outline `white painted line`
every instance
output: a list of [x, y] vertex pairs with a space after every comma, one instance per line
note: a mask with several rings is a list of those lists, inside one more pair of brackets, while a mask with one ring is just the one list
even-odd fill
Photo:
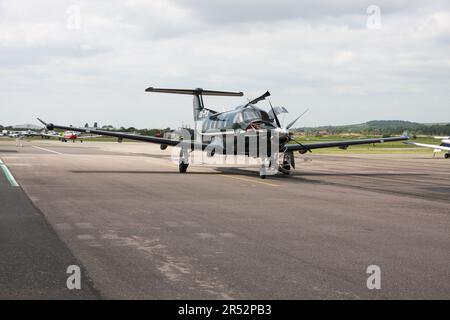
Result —
[[31, 146], [34, 148], [49, 152], [56, 154], [63, 154], [61, 153], [56, 151], [41, 147], [35, 146]]
[[9, 181], [10, 185], [14, 187], [19, 187], [19, 185], [12, 174], [9, 170], [7, 166], [4, 164], [2, 160], [0, 160], [0, 167], [8, 181]]
[[215, 235], [214, 234], [206, 233], [197, 233], [197, 237], [198, 236], [203, 239], [210, 239], [215, 238]]
[[55, 225], [57, 229], [62, 230], [71, 230], [72, 228], [72, 226], [68, 223], [58, 223]]
[[236, 235], [232, 233], [225, 232], [223, 233], [219, 233], [220, 236], [228, 238], [232, 238], [236, 237]]
[[81, 222], [79, 223], [75, 223], [78, 228], [85, 229], [94, 229], [94, 227], [91, 223], [85, 222]]
[[77, 238], [81, 240], [91, 240], [95, 239], [94, 236], [87, 234], [80, 234], [82, 235], [77, 235]]

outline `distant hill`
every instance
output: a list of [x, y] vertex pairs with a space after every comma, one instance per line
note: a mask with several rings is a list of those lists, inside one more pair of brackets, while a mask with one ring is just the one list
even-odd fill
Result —
[[348, 125], [330, 126], [306, 127], [298, 128], [297, 131], [314, 132], [326, 132], [334, 134], [351, 133], [378, 134], [400, 134], [405, 131], [407, 131], [411, 134], [442, 135], [450, 135], [450, 123], [432, 124], [428, 124], [412, 122], [400, 120], [376, 120], [372, 121], [369, 121], [365, 123]]

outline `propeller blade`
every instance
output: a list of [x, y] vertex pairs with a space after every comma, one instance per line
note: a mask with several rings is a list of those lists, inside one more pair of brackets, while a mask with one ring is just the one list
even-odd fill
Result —
[[281, 129], [281, 125], [279, 120], [275, 112], [270, 100], [269, 101], [270, 107], [271, 107], [274, 118], [279, 129], [280, 127]]
[[255, 104], [260, 101], [265, 99], [266, 97], [270, 96], [270, 92], [269, 91], [265, 91], [267, 92], [265, 93], [259, 97], [252, 100], [247, 103], [244, 107], [246, 107], [251, 104]]
[[307, 109], [295, 119], [286, 126], [286, 129], [288, 129], [292, 127], [298, 119], [302, 117], [309, 109]]
[[45, 126], [48, 124], [39, 118], [36, 119], [43, 124]]
[[302, 147], [306, 150], [310, 152], [312, 152], [312, 150], [301, 143], [292, 138], [293, 137], [288, 136], [289, 138], [289, 140], [293, 141]]

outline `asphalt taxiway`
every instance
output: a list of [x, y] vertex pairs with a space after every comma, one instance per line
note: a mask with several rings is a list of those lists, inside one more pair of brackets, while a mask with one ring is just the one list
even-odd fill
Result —
[[[0, 179], [0, 218], [2, 267], [0, 271], [1, 297], [29, 297], [47, 285], [56, 288], [47, 297], [71, 297], [65, 286], [65, 266], [77, 261], [83, 270], [87, 298], [204, 299], [381, 299], [450, 298], [450, 183], [449, 160], [428, 155], [359, 155], [343, 153], [328, 155], [305, 155], [297, 158], [297, 170], [290, 176], [278, 176], [259, 179], [257, 166], [190, 166], [187, 174], [179, 174], [177, 165], [170, 161], [170, 150], [162, 151], [155, 145], [140, 143], [84, 142], [31, 141], [18, 148], [10, 140], [0, 140], [0, 157], [20, 186], [12, 187], [2, 173]], [[366, 268], [375, 264], [381, 268], [381, 290], [368, 290]], [[27, 278], [35, 276], [41, 269], [46, 276], [35, 283]]]

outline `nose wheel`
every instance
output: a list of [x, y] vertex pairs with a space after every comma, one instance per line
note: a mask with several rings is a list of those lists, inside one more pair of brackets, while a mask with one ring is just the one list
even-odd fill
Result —
[[188, 165], [190, 164], [186, 164], [182, 162], [179, 165], [179, 172], [182, 173], [186, 173], [187, 171]]
[[182, 173], [186, 173], [189, 165], [189, 154], [188, 150], [183, 148], [183, 149], [180, 150], [179, 167], [179, 172]]
[[289, 162], [285, 161], [284, 161], [282, 165], [279, 166], [278, 171], [284, 174], [285, 175], [289, 175], [290, 173], [291, 166], [290, 166]]

